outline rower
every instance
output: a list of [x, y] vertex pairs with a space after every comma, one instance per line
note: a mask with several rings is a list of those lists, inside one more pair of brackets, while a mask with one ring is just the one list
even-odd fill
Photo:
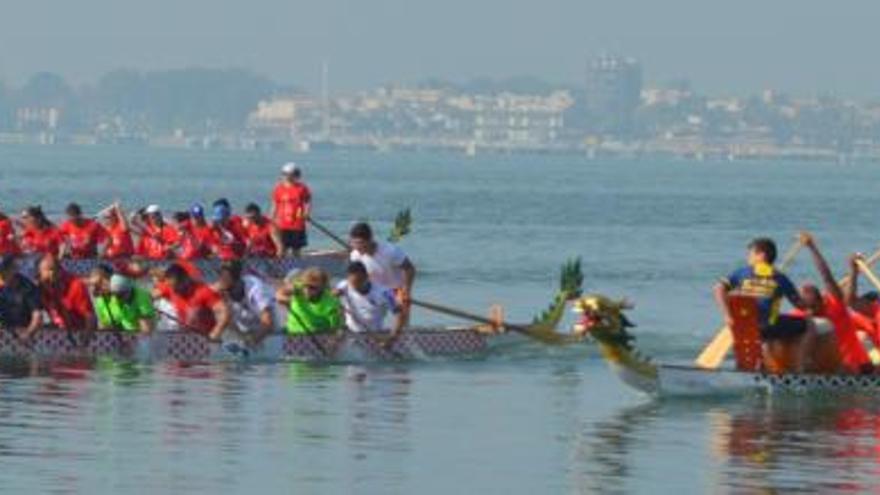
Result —
[[212, 340], [219, 340], [224, 330], [230, 322], [230, 310], [220, 294], [208, 285], [193, 278], [184, 267], [177, 263], [172, 263], [162, 274], [161, 280], [154, 288], [153, 296], [166, 299], [174, 309], [176, 315], [165, 315], [171, 316], [181, 329], [201, 334]]
[[277, 243], [280, 247], [279, 255], [299, 257], [303, 248], [308, 245], [306, 227], [311, 211], [311, 190], [301, 179], [302, 172], [300, 167], [292, 161], [284, 165], [281, 170], [281, 178], [274, 187], [271, 198], [272, 209], [271, 214], [277, 233]]
[[823, 320], [829, 321], [834, 331], [831, 336], [817, 335], [816, 350], [826, 357], [815, 364], [826, 369], [817, 369], [816, 371], [834, 372], [840, 363], [849, 373], [872, 373], [874, 368], [866, 351], [856, 334], [856, 325], [847, 305], [843, 289], [839, 286], [811, 234], [804, 232], [800, 234], [800, 243], [810, 251], [815, 265], [821, 277], [826, 290], [824, 295], [812, 284], [801, 285], [800, 294], [806, 308], [806, 311], [795, 311], [795, 316], [812, 318], [818, 332]]
[[131, 333], [149, 333], [153, 330], [156, 319], [156, 311], [149, 291], [138, 286], [129, 278], [121, 274], [115, 273], [109, 266], [100, 265], [93, 269], [89, 282], [92, 288], [93, 301], [100, 330], [120, 330]]
[[416, 274], [416, 268], [404, 251], [394, 244], [387, 242], [380, 242], [375, 240], [370, 225], [364, 222], [359, 222], [352, 226], [349, 233], [351, 250], [350, 257], [350, 262], [360, 262], [365, 266], [371, 281], [393, 290], [407, 317], [409, 312], [410, 298]]
[[292, 335], [329, 332], [341, 329], [343, 324], [343, 311], [339, 299], [329, 290], [329, 275], [322, 269], [313, 267], [285, 280], [285, 284], [276, 291], [276, 301], [287, 308], [286, 332]]
[[346, 326], [353, 332], [384, 332], [384, 321], [388, 313], [396, 315], [395, 322], [390, 333], [392, 338], [399, 337], [406, 322], [404, 313], [391, 290], [371, 280], [366, 267], [360, 260], [349, 263], [346, 280], [337, 285], [335, 295], [340, 298], [345, 315]]
[[63, 248], [64, 253], [62, 257], [67, 256], [74, 259], [89, 259], [98, 257], [98, 247], [108, 241], [108, 233], [101, 224], [89, 218], [84, 217], [81, 206], [76, 203], [70, 203], [65, 210], [68, 219], [59, 226], [59, 232], [64, 243]]
[[798, 350], [794, 365], [795, 371], [802, 371], [815, 339], [815, 330], [808, 320], [788, 315], [779, 315], [782, 298], [786, 298], [796, 308], [807, 309], [805, 303], [789, 278], [774, 267], [777, 251], [774, 241], [768, 238], [756, 238], [748, 245], [748, 265], [735, 271], [717, 283], [714, 290], [715, 298], [721, 310], [728, 328], [733, 328], [734, 320], [727, 297], [733, 291], [755, 298], [758, 306], [758, 321], [760, 336], [764, 344], [764, 352], [765, 360], [774, 356], [792, 343]]
[[228, 201], [222, 198], [213, 204], [213, 218], [210, 241], [210, 250], [221, 260], [231, 260], [240, 259], [245, 253], [245, 235], [240, 218], [233, 215]]
[[190, 215], [189, 227], [197, 243], [201, 245], [201, 257], [206, 257], [210, 255], [210, 242], [212, 235], [212, 225], [206, 221], [204, 208], [201, 204], [197, 203], [191, 206], [189, 211]]
[[16, 236], [15, 228], [12, 219], [2, 212], [0, 212], [0, 256], [13, 256], [18, 255], [20, 251]]
[[173, 226], [177, 233], [178, 240], [176, 245], [178, 258], [182, 260], [193, 260], [205, 257], [207, 250], [198, 237], [192, 227], [192, 221], [190, 212], [176, 212], [173, 216]]
[[24, 254], [33, 254], [59, 256], [61, 240], [58, 230], [55, 226], [46, 216], [40, 206], [30, 206], [22, 212], [21, 219], [24, 226], [21, 238], [21, 249]]
[[52, 323], [58, 328], [70, 331], [94, 330], [97, 326], [92, 304], [87, 286], [83, 280], [65, 271], [53, 255], [44, 255], [40, 260], [38, 267], [39, 288], [41, 295], [41, 304], [49, 316]]
[[250, 203], [245, 207], [244, 228], [246, 235], [246, 254], [250, 257], [258, 257], [273, 258], [277, 256], [278, 250], [275, 243], [272, 223], [267, 217], [263, 215], [259, 206], [254, 203]]
[[274, 320], [273, 316], [274, 304], [273, 295], [269, 285], [254, 274], [243, 274], [243, 266], [239, 260], [223, 262], [220, 268], [219, 277], [214, 287], [224, 298], [230, 309], [232, 326], [239, 332], [251, 336], [251, 343], [259, 343], [274, 330]]
[[134, 255], [134, 245], [128, 221], [125, 217], [121, 207], [118, 203], [114, 203], [111, 207], [102, 214], [103, 226], [107, 233], [107, 243], [103, 254], [105, 259], [127, 259]]
[[137, 254], [151, 260], [161, 260], [170, 258], [174, 256], [174, 248], [178, 240], [177, 232], [173, 227], [165, 222], [164, 217], [158, 205], [152, 204], [147, 207], [144, 211], [146, 221], [141, 227], [141, 235], [137, 249]]
[[7, 331], [12, 331], [22, 339], [27, 340], [35, 333], [42, 323], [42, 315], [40, 293], [38, 288], [30, 279], [19, 273], [16, 258], [11, 255], [5, 255], [0, 260], [0, 327]]

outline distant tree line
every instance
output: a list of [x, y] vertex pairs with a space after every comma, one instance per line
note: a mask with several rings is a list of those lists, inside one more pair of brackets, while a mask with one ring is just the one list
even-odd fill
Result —
[[126, 126], [157, 131], [167, 131], [176, 129], [197, 130], [240, 129], [259, 101], [278, 94], [297, 92], [293, 87], [280, 85], [263, 76], [242, 69], [221, 69], [189, 68], [185, 69], [146, 72], [131, 70], [117, 70], [104, 75], [96, 83], [75, 87], [70, 84], [60, 75], [47, 72], [35, 74], [21, 87], [15, 88], [0, 82], [0, 129], [9, 130], [15, 128], [17, 110], [27, 108], [59, 108], [63, 116], [58, 126], [65, 130], [89, 130], [102, 123], [124, 122]]

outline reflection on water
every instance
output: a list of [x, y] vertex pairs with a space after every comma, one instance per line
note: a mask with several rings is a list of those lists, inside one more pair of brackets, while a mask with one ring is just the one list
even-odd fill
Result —
[[845, 396], [830, 398], [799, 396], [753, 397], [736, 401], [654, 401], [621, 410], [607, 418], [585, 424], [575, 442], [573, 464], [576, 488], [583, 492], [625, 492], [651, 487], [652, 480], [670, 487], [737, 493], [785, 493], [793, 491], [875, 493], [880, 489], [880, 400]]

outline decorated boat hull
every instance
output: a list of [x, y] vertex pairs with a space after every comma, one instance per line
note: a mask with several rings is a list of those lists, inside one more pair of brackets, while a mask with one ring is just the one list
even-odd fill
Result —
[[39, 330], [30, 343], [24, 344], [9, 332], [0, 332], [0, 364], [23, 360], [58, 360], [107, 357], [147, 362], [171, 361], [193, 363], [240, 360], [259, 362], [307, 361], [312, 362], [365, 362], [477, 357], [487, 351], [487, 336], [470, 329], [409, 330], [391, 346], [386, 345], [383, 335], [346, 333], [307, 336], [271, 335], [258, 345], [249, 347], [234, 339], [227, 339], [222, 342], [213, 342], [200, 335], [187, 332], [155, 332], [150, 335], [138, 335], [116, 332], [69, 332], [52, 329]]

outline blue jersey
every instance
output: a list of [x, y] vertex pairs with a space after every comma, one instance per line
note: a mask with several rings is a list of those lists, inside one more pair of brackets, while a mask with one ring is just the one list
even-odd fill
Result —
[[763, 326], [775, 323], [778, 318], [782, 297], [792, 300], [798, 299], [798, 294], [794, 285], [787, 276], [768, 265], [760, 265], [758, 266], [749, 266], [736, 270], [722, 281], [730, 288], [742, 294], [756, 298], [759, 312], [759, 323]]

